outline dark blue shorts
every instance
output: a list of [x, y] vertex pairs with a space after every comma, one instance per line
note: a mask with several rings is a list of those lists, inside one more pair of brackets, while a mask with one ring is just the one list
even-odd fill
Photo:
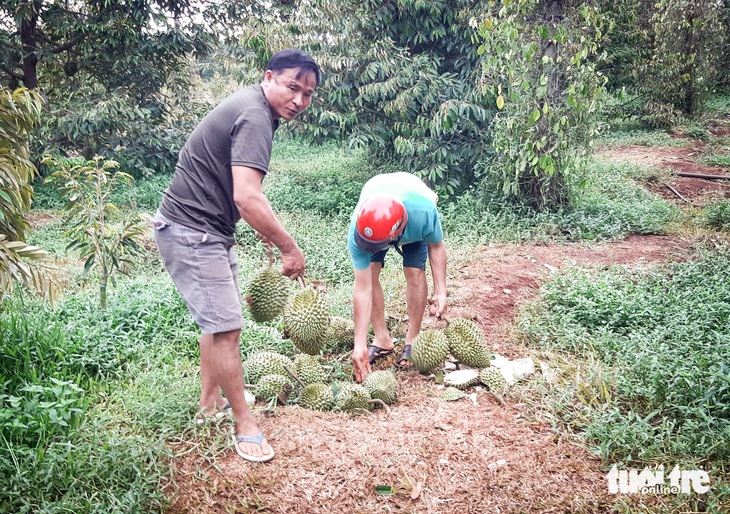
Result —
[[[426, 264], [428, 253], [428, 244], [424, 241], [419, 241], [401, 246], [403, 255], [403, 267], [408, 267], [417, 268], [425, 271]], [[384, 266], [385, 254], [393, 247], [389, 247], [384, 250], [372, 255], [369, 262], [379, 262]]]

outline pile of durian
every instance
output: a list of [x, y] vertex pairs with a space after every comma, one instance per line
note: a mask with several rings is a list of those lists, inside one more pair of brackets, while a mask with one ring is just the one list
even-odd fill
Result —
[[351, 413], [366, 412], [378, 405], [385, 407], [397, 401], [397, 380], [392, 370], [371, 372], [362, 384], [344, 380], [332, 380], [323, 353], [336, 354], [351, 350], [354, 344], [354, 321], [340, 316], [331, 316], [324, 291], [312, 284], [305, 285], [303, 279], [299, 279], [300, 288], [293, 292], [289, 280], [273, 267], [273, 253], [269, 252], [269, 265], [256, 272], [246, 286], [246, 301], [253, 319], [260, 324], [282, 316], [283, 336], [289, 338], [299, 353], [291, 357], [272, 351], [256, 351], [243, 362], [245, 383], [250, 386], [258, 403], [297, 404], [305, 408], [322, 411], [334, 410]]
[[[292, 358], [272, 351], [261, 351], [251, 354], [244, 363], [245, 382], [251, 386], [258, 402], [285, 404], [296, 403], [305, 408], [322, 411], [337, 410], [345, 412], [369, 411], [376, 403], [385, 407], [397, 401], [397, 380], [392, 370], [381, 370], [370, 373], [362, 384], [330, 378], [323, 354], [337, 354], [351, 350], [354, 344], [354, 321], [340, 316], [331, 316], [324, 291], [312, 284], [305, 285], [303, 279], [299, 279], [300, 289], [292, 291], [291, 282], [273, 267], [273, 252], [269, 251], [269, 263], [252, 277], [246, 288], [246, 300], [253, 319], [260, 324], [282, 316], [283, 336], [290, 339], [299, 353]], [[423, 375], [443, 367], [449, 355], [466, 368], [447, 373], [443, 378], [444, 390], [442, 399], [455, 400], [465, 396], [464, 390], [473, 385], [480, 384], [499, 396], [505, 391], [507, 383], [499, 370], [491, 365], [490, 354], [482, 332], [477, 324], [467, 318], [447, 319], [444, 330], [433, 328], [422, 331], [412, 343], [411, 364]]]
[[449, 355], [466, 368], [446, 373], [443, 377], [443, 383], [446, 387], [441, 396], [443, 400], [456, 400], [466, 397], [464, 390], [475, 385], [483, 385], [489, 391], [498, 396], [503, 395], [507, 387], [505, 379], [499, 369], [491, 365], [491, 357], [482, 331], [476, 323], [466, 318], [457, 318], [452, 320], [446, 319], [446, 327], [442, 330], [434, 328], [422, 331], [413, 342], [411, 357], [412, 364], [421, 374], [427, 374], [443, 366]]

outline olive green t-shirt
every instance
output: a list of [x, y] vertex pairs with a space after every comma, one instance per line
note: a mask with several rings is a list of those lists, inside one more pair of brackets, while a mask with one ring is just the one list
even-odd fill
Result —
[[278, 124], [272, 117], [272, 112], [260, 85], [252, 85], [228, 96], [197, 125], [180, 152], [175, 173], [169, 186], [164, 193], [160, 208], [161, 212], [173, 222], [223, 237], [232, 242], [236, 223], [241, 218], [233, 200], [233, 184], [231, 167], [235, 165], [249, 167], [267, 173], [270, 160], [273, 136]]

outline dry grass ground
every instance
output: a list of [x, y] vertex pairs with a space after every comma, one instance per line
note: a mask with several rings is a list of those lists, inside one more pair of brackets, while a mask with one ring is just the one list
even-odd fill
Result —
[[[170, 513], [384, 513], [591, 513], [614, 512], [619, 501], [626, 505], [650, 501], [656, 505], [643, 505], [649, 511], [662, 512], [661, 498], [619, 498], [608, 494], [605, 464], [576, 441], [529, 417], [524, 406], [507, 397], [504, 405], [483, 390], [473, 401], [443, 402], [433, 381], [413, 371], [398, 371], [399, 399], [388, 414], [383, 410], [360, 416], [308, 411], [295, 406], [279, 407], [271, 414], [258, 413], [260, 424], [278, 455], [272, 462], [257, 466], [241, 460], [230, 447], [224, 450], [230, 426], [225, 422], [211, 428], [193, 429], [173, 446], [172, 475], [163, 489], [170, 501]], [[509, 327], [518, 308], [535, 296], [540, 283], [554, 270], [566, 266], [603, 266], [611, 264], [646, 267], [672, 259], [686, 258], [693, 243], [689, 238], [656, 236], [632, 236], [622, 241], [593, 245], [510, 245], [485, 247], [459, 262], [453, 262], [449, 269], [450, 317], [465, 316], [478, 321], [494, 351], [510, 358], [524, 357], [528, 351], [509, 339]], [[697, 202], [711, 193], [729, 197], [726, 184], [705, 181], [682, 191]], [[643, 148], [643, 158], [628, 148], [623, 158], [657, 162], [679, 149], [655, 150]], [[377, 486], [390, 486], [394, 494], [378, 495]], [[395, 356], [378, 364], [379, 369], [391, 365]], [[670, 157], [667, 165], [681, 161]], [[622, 158], [615, 151], [608, 158]], [[689, 182], [675, 181], [677, 188]]]

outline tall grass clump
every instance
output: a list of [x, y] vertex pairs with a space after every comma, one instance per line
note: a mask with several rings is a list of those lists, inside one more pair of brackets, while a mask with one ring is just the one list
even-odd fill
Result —
[[668, 225], [680, 215], [678, 209], [648, 192], [632, 179], [642, 172], [631, 166], [606, 164], [595, 158], [587, 163], [579, 182], [571, 185], [571, 204], [554, 212], [545, 211], [539, 212], [505, 200], [499, 193], [495, 185], [487, 180], [478, 187], [440, 206], [443, 216], [442, 222], [449, 236], [460, 238], [473, 244], [496, 242], [608, 240], [624, 237], [630, 234], [650, 234], [665, 233]]
[[560, 372], [551, 380], [535, 381], [523, 389], [524, 394], [557, 426], [582, 435], [608, 463], [641, 468], [645, 466], [682, 464], [685, 469], [712, 469], [714, 487], [709, 495], [712, 502], [730, 506], [727, 469], [730, 464], [730, 324], [730, 248], [717, 251], [702, 250], [696, 259], [651, 270], [629, 270], [618, 267], [596, 271], [576, 270], [563, 271], [541, 287], [539, 300], [521, 313], [517, 326], [522, 339]]
[[364, 153], [348, 153], [331, 144], [320, 147], [309, 147], [292, 140], [284, 140], [275, 144], [272, 159], [271, 169], [263, 184], [266, 194], [275, 210], [296, 214], [304, 212], [325, 217], [349, 217], [357, 202], [362, 187], [367, 180], [383, 170], [373, 166], [367, 162]]
[[[167, 276], [145, 277], [119, 283], [105, 311], [99, 310], [93, 293], [84, 291], [60, 299], [56, 308], [16, 295], [6, 298], [0, 309], [0, 385], [0, 480], [0, 512], [146, 512], [161, 504], [159, 484], [163, 471], [163, 436], [193, 415], [197, 407], [195, 376], [186, 363], [197, 361], [198, 330]], [[153, 381], [144, 389], [135, 388], [136, 381]], [[178, 380], [168, 388], [161, 385]], [[172, 391], [163, 396], [158, 391]]]
[[[609, 462], [638, 466], [675, 462], [710, 465], [725, 471], [730, 461], [730, 348], [730, 248], [717, 251], [702, 250], [695, 260], [671, 264], [659, 269], [633, 271], [618, 267], [599, 271], [572, 270], [559, 274], [542, 287], [539, 302], [523, 312], [518, 323], [519, 331], [527, 343], [543, 351], [576, 356], [585, 361], [596, 361], [598, 370], [590, 382], [566, 366], [566, 375], [543, 393], [549, 405], [559, 396], [562, 400], [554, 413], [559, 423], [583, 434]], [[585, 395], [590, 389], [602, 391], [600, 395]]]

